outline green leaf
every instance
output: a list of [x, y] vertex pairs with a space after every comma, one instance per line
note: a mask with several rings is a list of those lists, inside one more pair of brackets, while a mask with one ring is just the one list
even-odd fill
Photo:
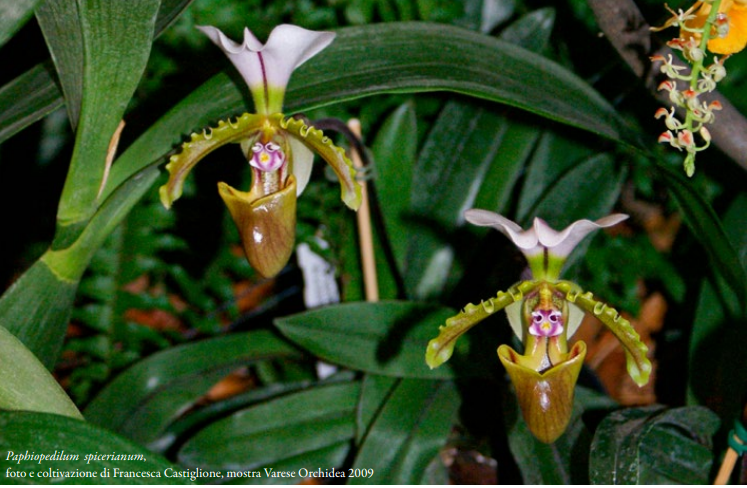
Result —
[[64, 97], [69, 119], [73, 130], [77, 127], [83, 95], [84, 57], [84, 43], [78, 1], [62, 0], [45, 0], [36, 11], [37, 20], [44, 36], [54, 64]]
[[547, 130], [542, 133], [528, 165], [524, 182], [518, 201], [516, 216], [517, 220], [523, 222], [531, 221], [535, 215], [534, 209], [545, 193], [560, 178], [566, 173], [595, 155], [594, 148], [580, 142], [571, 137], [565, 137], [561, 131], [553, 130]]
[[[688, 403], [692, 405], [706, 405], [713, 409], [727, 425], [735, 418], [740, 418], [744, 404], [743, 399], [734, 391], [744, 391], [747, 387], [747, 376], [743, 375], [747, 367], [747, 357], [744, 353], [744, 346], [747, 342], [747, 320], [742, 313], [740, 301], [728, 287], [722, 277], [716, 274], [703, 280], [695, 312], [690, 340], [688, 368]], [[740, 264], [745, 263], [747, 244], [747, 196], [741, 194], [735, 198], [724, 217], [724, 227], [730, 242], [736, 243], [741, 252]]]
[[384, 484], [407, 485], [418, 484], [423, 478], [429, 464], [445, 443], [461, 401], [458, 391], [453, 383], [415, 379], [401, 379], [378, 414], [359, 449], [352, 468], [354, 472], [359, 469], [363, 472], [369, 469], [373, 469], [373, 476], [348, 478], [349, 484]]
[[[58, 210], [58, 221], [64, 226], [86, 220], [92, 216], [99, 201], [97, 196], [105, 174], [105, 162], [110, 142], [145, 68], [154, 34], [154, 25], [160, 0], [136, 0], [124, 3], [113, 0], [79, 0], [77, 16], [70, 8], [61, 9], [54, 19], [62, 24], [53, 34], [47, 34], [47, 41], [53, 54], [69, 50], [75, 53], [62, 59], [56, 54], [53, 59], [61, 73], [67, 105], [74, 107], [80, 104], [80, 115], [74, 151]], [[76, 99], [77, 93], [81, 93], [80, 101]]]
[[475, 357], [467, 354], [470, 338], [465, 336], [457, 346], [454, 357], [442, 367], [430, 370], [425, 363], [425, 353], [428, 340], [438, 335], [438, 326], [444, 324], [446, 318], [456, 314], [452, 309], [414, 302], [394, 301], [383, 301], [376, 303], [348, 303], [302, 313], [274, 320], [275, 324], [286, 337], [325, 361], [376, 374], [401, 377], [432, 379], [447, 379], [459, 375], [484, 376], [486, 371]]
[[[608, 103], [587, 84], [559, 65], [527, 50], [491, 37], [447, 25], [412, 22], [401, 22], [341, 29], [334, 44], [295, 72], [286, 95], [286, 107], [295, 110], [298, 103], [314, 107], [327, 104], [331, 92], [336, 102], [387, 92], [452, 91], [517, 107], [563, 123], [584, 129], [608, 138], [643, 147]], [[355, 70], [340, 73], [338, 66], [356, 66]], [[305, 90], [313, 79], [314, 93]]]
[[[358, 98], [387, 93], [409, 93], [429, 91], [451, 91], [520, 108], [560, 122], [638, 147], [644, 147], [607, 102], [588, 85], [564, 68], [542, 57], [513, 45], [463, 29], [440, 24], [405, 22], [362, 26], [339, 29], [335, 43], [294, 72], [285, 97], [286, 113], [307, 111], [313, 108]], [[232, 78], [222, 72], [204, 84], [170, 111], [129, 149], [114, 166], [107, 188], [113, 188], [144, 165], [166, 154], [187, 134], [217, 120], [246, 111], [246, 88], [235, 84]], [[338, 66], [355, 66], [354, 70], [342, 73]]]
[[704, 248], [715, 268], [726, 280], [727, 284], [738, 298], [740, 314], [745, 314], [747, 299], [747, 275], [731, 241], [726, 234], [715, 211], [702, 195], [680, 171], [674, 171], [659, 163], [656, 167], [658, 173], [667, 184], [668, 188], [682, 210], [687, 224], [695, 236]]
[[164, 31], [174, 23], [182, 13], [195, 0], [161, 0], [155, 27], [156, 37]]
[[418, 217], [418, 227], [410, 235], [404, 280], [409, 296], [425, 299], [441, 294], [454, 257], [454, 251], [450, 243], [453, 238], [452, 234], [464, 221], [463, 212], [472, 207], [485, 175], [496, 159], [502, 142], [502, 135], [508, 123], [506, 119], [494, 112], [463, 101], [449, 101], [443, 108], [428, 137], [419, 156], [414, 173], [416, 177], [412, 185], [411, 202], [411, 214]]
[[398, 378], [386, 376], [369, 374], [364, 376], [361, 388], [361, 394], [356, 413], [357, 425], [356, 443], [360, 444], [364, 437], [367, 433], [371, 425], [395, 387], [399, 384]]
[[0, 299], [0, 324], [16, 336], [49, 368], [53, 367], [61, 347], [78, 283], [92, 256], [113, 229], [128, 213], [131, 208], [150, 187], [158, 175], [158, 170], [151, 166], [126, 182], [107, 199], [75, 242], [65, 249], [59, 250], [50, 249], [6, 291]]
[[122, 434], [142, 444], [153, 443], [172, 422], [219, 380], [241, 365], [275, 358], [297, 356], [297, 350], [285, 342], [264, 331], [234, 334], [176, 347], [158, 353], [138, 363], [120, 375], [101, 392], [85, 409], [85, 415], [88, 420]]
[[623, 409], [609, 415], [599, 426], [594, 437], [590, 453], [590, 481], [595, 484], [708, 484], [713, 456], [711, 438], [719, 427], [719, 418], [705, 407], [685, 407], [667, 410], [660, 406]]
[[[154, 447], [157, 452], [168, 452], [185, 440], [193, 436], [196, 431], [219, 419], [223, 418], [241, 409], [291, 393], [307, 389], [315, 384], [311, 381], [296, 381], [294, 382], [274, 382], [264, 386], [252, 388], [247, 391], [213, 403], [201, 408], [195, 408], [186, 413], [170, 424], [159, 440], [155, 443]], [[351, 375], [343, 380], [353, 379]], [[329, 379], [330, 383], [338, 380]]]
[[58, 89], [54, 82], [51, 73], [54, 69], [48, 62], [36, 66], [7, 84], [0, 89], [0, 107], [4, 108], [0, 116], [0, 143], [9, 138], [27, 126], [41, 119], [61, 106], [63, 102]]
[[[46, 413], [28, 412], [0, 412], [0, 452], [4, 453], [0, 460], [0, 475], [5, 483], [34, 484], [182, 484], [189, 483], [189, 477], [184, 477], [182, 468], [110, 432], [80, 420]], [[12, 457], [26, 454], [55, 456], [48, 460], [22, 460]], [[125, 458], [105, 459], [92, 458], [96, 455], [125, 456]], [[123, 475], [134, 472], [147, 473], [137, 477]], [[26, 476], [18, 477], [19, 472], [24, 472]], [[183, 476], [174, 477], [177, 473]]]
[[4, 328], [0, 326], [0, 394], [0, 410], [22, 410], [51, 413], [78, 418], [82, 418], [81, 414], [73, 403], [54, 378], [32, 353], [17, 339]]
[[505, 212], [512, 196], [515, 185], [523, 171], [526, 163], [535, 147], [542, 129], [529, 117], [514, 110], [504, 115], [507, 121], [500, 134], [501, 144], [495, 159], [487, 171], [474, 202], [473, 207], [494, 211], [500, 213]]
[[514, 22], [501, 32], [500, 38], [520, 45], [524, 48], [536, 53], [540, 53], [546, 49], [549, 43], [556, 16], [555, 9], [547, 7], [536, 10], [525, 15], [518, 20]]
[[374, 161], [376, 200], [381, 210], [388, 240], [395, 256], [400, 274], [404, 267], [407, 242], [409, 231], [406, 215], [410, 207], [410, 196], [418, 141], [417, 134], [417, 120], [412, 102], [406, 102], [396, 109], [385, 121], [371, 146]]
[[40, 0], [5, 0], [0, 3], [0, 46], [4, 45], [25, 23], [33, 14], [34, 8]]
[[0, 325], [20, 340], [49, 370], [53, 367], [61, 348], [78, 282], [62, 280], [44, 261], [39, 260], [12, 284], [0, 299]]
[[[355, 433], [355, 408], [360, 392], [360, 385], [356, 381], [317, 387], [276, 398], [237, 412], [222, 420], [212, 423], [186, 442], [178, 453], [179, 461], [188, 466], [211, 470], [232, 471], [257, 470], [262, 477], [237, 480], [256, 483], [293, 482], [305, 477], [300, 468], [311, 471], [315, 468], [329, 469], [342, 463]], [[268, 477], [264, 468], [276, 471], [294, 471], [294, 476], [287, 478]]]
[[[0, 142], [4, 141], [61, 106], [64, 102], [60, 88], [50, 74], [55, 70], [52, 63], [48, 61], [34, 67], [0, 89], [0, 106], [6, 109], [0, 116]], [[156, 33], [161, 34], [193, 0], [163, 0], [156, 21]], [[44, 19], [37, 17], [43, 30], [55, 29], [55, 18], [49, 19], [47, 10]], [[75, 61], [69, 58], [75, 54], [63, 51], [58, 54], [67, 59], [65, 66], [73, 65]], [[64, 2], [61, 9], [75, 7], [75, 2]], [[75, 92], [76, 88], [72, 86], [73, 80], [66, 80], [65, 85]], [[71, 93], [67, 98], [80, 100], [80, 94]], [[42, 2], [40, 9], [52, 7], [50, 2]], [[75, 33], [71, 31], [59, 33], [65, 36], [72, 37]], [[70, 107], [67, 108], [71, 120], [77, 120], [77, 114], [70, 114]]]
[[163, 116], [144, 133], [118, 158], [113, 166], [103, 194], [107, 194], [138, 171], [142, 167], [159, 161], [182, 141], [184, 135], [240, 111], [246, 111], [242, 108], [242, 92], [232, 83], [227, 75], [221, 73], [212, 78], [193, 92]]

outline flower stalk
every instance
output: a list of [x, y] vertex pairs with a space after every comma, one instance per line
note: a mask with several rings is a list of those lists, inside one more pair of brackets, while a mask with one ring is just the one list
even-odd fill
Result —
[[[718, 101], [703, 101], [704, 96], [714, 91], [719, 83], [727, 74], [723, 63], [731, 54], [741, 51], [747, 43], [747, 0], [706, 0], [697, 2], [686, 11], [675, 12], [667, 7], [673, 16], [661, 27], [651, 29], [657, 31], [674, 26], [680, 28], [679, 36], [667, 42], [669, 47], [682, 53], [682, 57], [688, 66], [683, 65], [671, 55], [653, 55], [650, 60], [660, 63], [659, 69], [668, 79], [659, 85], [658, 90], [668, 91], [672, 104], [669, 109], [661, 108], [656, 111], [655, 118], [664, 119], [667, 130], [659, 136], [658, 142], [667, 143], [676, 149], [686, 153], [683, 164], [686, 174], [690, 176], [694, 175], [696, 154], [710, 147], [711, 136], [706, 126], [715, 120], [715, 112], [723, 108]], [[675, 114], [675, 107], [684, 111], [684, 121]]]

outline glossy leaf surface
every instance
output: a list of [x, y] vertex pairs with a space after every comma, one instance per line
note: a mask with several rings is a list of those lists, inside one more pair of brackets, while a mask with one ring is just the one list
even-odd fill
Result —
[[21, 410], [51, 413], [78, 418], [82, 418], [81, 414], [73, 403], [54, 378], [32, 353], [17, 339], [4, 328], [0, 326], [0, 410]]
[[446, 318], [455, 314], [452, 309], [413, 302], [384, 301], [377, 303], [349, 303], [303, 313], [275, 320], [275, 324], [286, 337], [325, 361], [351, 368], [382, 375], [412, 378], [445, 379], [453, 377], [458, 371], [460, 375], [484, 375], [490, 372], [481, 368], [473, 355], [468, 361], [466, 354], [469, 343], [469, 338], [460, 342], [451, 361], [440, 368], [430, 370], [424, 362], [425, 346]]
[[[274, 481], [265, 475], [264, 468], [297, 471], [303, 467], [310, 471], [315, 467], [330, 468], [339, 464], [347, 451], [346, 444], [353, 439], [355, 432], [355, 408], [360, 392], [360, 386], [356, 381], [312, 388], [273, 399], [240, 411], [201, 430], [182, 447], [178, 455], [178, 460], [188, 466], [227, 471], [259, 470], [263, 475], [261, 479], [236, 480], [263, 483]], [[276, 482], [292, 482], [295, 478], [280, 478]], [[322, 462], [318, 466], [311, 462]]]
[[[305, 111], [316, 107], [377, 94], [431, 91], [454, 91], [474, 97], [507, 104], [632, 145], [638, 145], [636, 137], [614, 113], [608, 103], [574, 75], [554, 63], [531, 52], [493, 38], [450, 26], [424, 23], [392, 23], [339, 29], [335, 43], [293, 73], [285, 98], [286, 112]], [[141, 152], [141, 143], [151, 150], [148, 158], [135, 157], [135, 152], [126, 156], [109, 183], [116, 184], [148, 161], [167, 152], [180, 140], [179, 135], [195, 130], [219, 119], [247, 111], [244, 89], [238, 86], [225, 74], [219, 74], [195, 91], [157, 123], [136, 145]], [[337, 68], [341, 65], [357, 67], [341, 74]]]
[[642, 408], [629, 408], [612, 413], [598, 426], [590, 452], [590, 481], [595, 484], [708, 484], [713, 457], [711, 438], [719, 427], [719, 421], [716, 415], [703, 407], [685, 407], [667, 410], [659, 406]]
[[376, 417], [358, 452], [352, 469], [374, 469], [374, 475], [370, 478], [358, 477], [349, 479], [349, 484], [398, 484], [402, 485], [417, 484], [423, 479], [428, 465], [444, 444], [451, 429], [453, 420], [461, 402], [454, 383], [414, 379], [402, 379], [392, 392]]
[[[53, 111], [64, 103], [61, 89], [50, 75], [55, 69], [52, 62], [47, 61], [32, 68], [0, 89], [0, 94], [8, 96], [0, 99], [0, 105], [6, 109], [0, 114], [0, 143]], [[58, 25], [56, 16], [62, 14], [65, 23], [76, 21], [64, 17], [72, 13], [67, 11], [75, 7], [75, 2], [43, 2], [36, 11], [38, 21], [50, 37], [50, 43], [57, 44], [69, 43], [75, 48], [70, 51], [62, 50], [57, 54], [65, 61], [59, 60], [56, 66], [63, 67], [66, 79], [65, 84], [71, 92], [67, 97], [72, 100], [78, 100], [74, 113], [70, 113], [70, 106], [67, 106], [71, 121], [77, 121], [77, 113], [81, 96], [79, 88], [79, 75], [74, 71], [68, 74], [68, 69], [76, 67], [82, 69], [79, 64], [81, 52], [76, 46], [81, 41], [76, 28], [61, 32], [62, 24]], [[161, 34], [193, 0], [162, 0], [156, 21], [156, 33]]]
[[361, 394], [356, 413], [357, 427], [356, 444], [360, 444], [367, 433], [380, 410], [394, 390], [399, 385], [400, 380], [395, 377], [367, 374], [363, 379], [361, 386]]
[[386, 236], [391, 246], [401, 274], [403, 269], [407, 244], [408, 228], [408, 215], [410, 208], [410, 194], [413, 183], [414, 171], [418, 143], [416, 114], [412, 103], [406, 102], [400, 106], [387, 118], [370, 147], [374, 157], [374, 184], [378, 204], [381, 209], [383, 219], [387, 234]]
[[449, 100], [441, 112], [424, 144], [415, 168], [416, 179], [413, 184], [411, 198], [411, 213], [418, 218], [416, 232], [411, 233], [408, 245], [405, 284], [409, 296], [421, 299], [427, 299], [438, 295], [442, 290], [454, 258], [454, 250], [450, 243], [454, 231], [464, 223], [463, 212], [472, 207], [486, 173], [499, 157], [498, 152], [503, 141], [501, 136], [508, 124], [507, 120], [494, 112], [480, 107], [475, 104]]
[[123, 434], [141, 443], [154, 442], [175, 419], [186, 410], [214, 384], [233, 370], [248, 363], [295, 356], [297, 352], [292, 346], [266, 332], [255, 332], [224, 336], [169, 349], [146, 359], [124, 372], [92, 401], [85, 410], [85, 416], [89, 421]]
[[150, 52], [159, 0], [139, 0], [123, 3], [110, 0], [94, 0], [78, 3], [77, 17], [67, 8], [59, 19], [71, 21], [60, 32], [80, 30], [81, 45], [78, 40], [56, 36], [53, 51], [82, 50], [84, 56], [72, 56], [64, 69], [70, 76], [65, 93], [67, 103], [74, 106], [79, 102], [74, 97], [80, 85], [80, 114], [75, 147], [58, 211], [58, 221], [64, 226], [87, 219], [94, 213], [105, 172], [105, 163], [111, 138], [120, 122], [142, 74]]

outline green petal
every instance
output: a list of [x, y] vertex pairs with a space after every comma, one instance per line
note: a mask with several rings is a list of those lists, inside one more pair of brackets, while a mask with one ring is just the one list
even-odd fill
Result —
[[594, 299], [592, 292], [584, 292], [577, 284], [566, 281], [561, 281], [556, 284], [556, 288], [566, 295], [568, 301], [577, 305], [582, 309], [598, 318], [617, 338], [623, 346], [626, 352], [627, 370], [632, 379], [640, 386], [647, 385], [652, 367], [647, 355], [648, 349], [630, 323], [613, 308], [602, 302]]
[[[314, 152], [322, 157], [333, 169], [341, 184], [341, 197], [343, 202], [352, 209], [357, 210], [361, 202], [361, 191], [360, 186], [355, 179], [356, 172], [351, 162], [343, 149], [335, 146], [329, 138], [325, 136], [322, 131], [308, 125], [302, 120], [288, 118], [279, 120], [280, 126], [303, 143]], [[275, 114], [270, 117], [274, 121], [279, 114]]]
[[482, 302], [478, 305], [469, 304], [457, 315], [446, 320], [445, 325], [439, 328], [439, 336], [429, 342], [426, 352], [426, 362], [431, 369], [438, 367], [451, 357], [457, 339], [475, 325], [489, 316], [516, 302], [521, 301], [526, 293], [537, 287], [538, 281], [523, 281], [511, 287], [507, 292], [499, 291], [495, 297]]
[[[192, 133], [191, 140], [183, 144], [181, 152], [172, 156], [166, 167], [170, 174], [168, 182], [159, 189], [161, 200], [164, 206], [168, 208], [181, 196], [184, 181], [192, 169], [201, 159], [214, 150], [228, 143], [237, 143], [249, 138], [263, 128], [272, 129], [270, 120], [263, 115], [245, 113], [235, 120], [219, 121], [218, 127], [205, 129], [200, 133]], [[276, 114], [281, 118], [281, 114]]]

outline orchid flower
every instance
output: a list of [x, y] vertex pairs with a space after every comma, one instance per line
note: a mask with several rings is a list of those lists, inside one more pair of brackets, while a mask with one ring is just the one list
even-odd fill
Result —
[[361, 201], [360, 187], [355, 179], [355, 171], [344, 150], [336, 146], [319, 130], [301, 121], [283, 115], [282, 108], [286, 87], [293, 71], [330, 44], [336, 35], [330, 32], [315, 32], [291, 25], [280, 25], [274, 29], [264, 45], [246, 28], [242, 44], [234, 42], [213, 26], [197, 27], [225, 53], [246, 82], [252, 95], [257, 114], [245, 113], [234, 120], [220, 121], [217, 126], [192, 134], [191, 139], [182, 145], [182, 151], [172, 157], [166, 167], [170, 174], [168, 182], [160, 188], [161, 201], [167, 209], [181, 196], [184, 182], [192, 168], [210, 152], [228, 143], [238, 143], [251, 168], [252, 184], [248, 192], [242, 192], [222, 182], [218, 184], [218, 189], [239, 231], [246, 257], [252, 266], [264, 277], [274, 276], [285, 266], [292, 252], [295, 240], [296, 198], [302, 193], [310, 178], [314, 153], [318, 154], [332, 167], [341, 185], [341, 199], [349, 207], [357, 211]]
[[508, 237], [526, 256], [533, 279], [516, 283], [505, 292], [499, 291], [496, 296], [477, 305], [469, 304], [457, 315], [448, 319], [437, 337], [429, 342], [426, 351], [426, 363], [432, 368], [438, 367], [451, 357], [457, 339], [472, 327], [492, 314], [505, 309], [512, 329], [524, 345], [524, 354], [519, 354], [506, 344], [496, 350], [515, 388], [523, 416], [531, 432], [540, 440], [547, 443], [554, 442], [565, 430], [571, 418], [574, 388], [586, 353], [586, 344], [579, 340], [569, 349], [568, 340], [576, 331], [585, 313], [591, 313], [609, 328], [625, 348], [628, 372], [640, 387], [647, 383], [651, 369], [646, 347], [628, 321], [615, 310], [571, 282], [559, 280], [559, 275], [566, 260], [576, 245], [593, 231], [615, 225], [628, 217], [623, 214], [613, 214], [596, 221], [580, 220], [561, 231], [554, 230], [538, 217], [527, 231], [503, 216], [485, 210], [473, 209], [465, 212], [466, 220], [475, 225], [493, 227]]

